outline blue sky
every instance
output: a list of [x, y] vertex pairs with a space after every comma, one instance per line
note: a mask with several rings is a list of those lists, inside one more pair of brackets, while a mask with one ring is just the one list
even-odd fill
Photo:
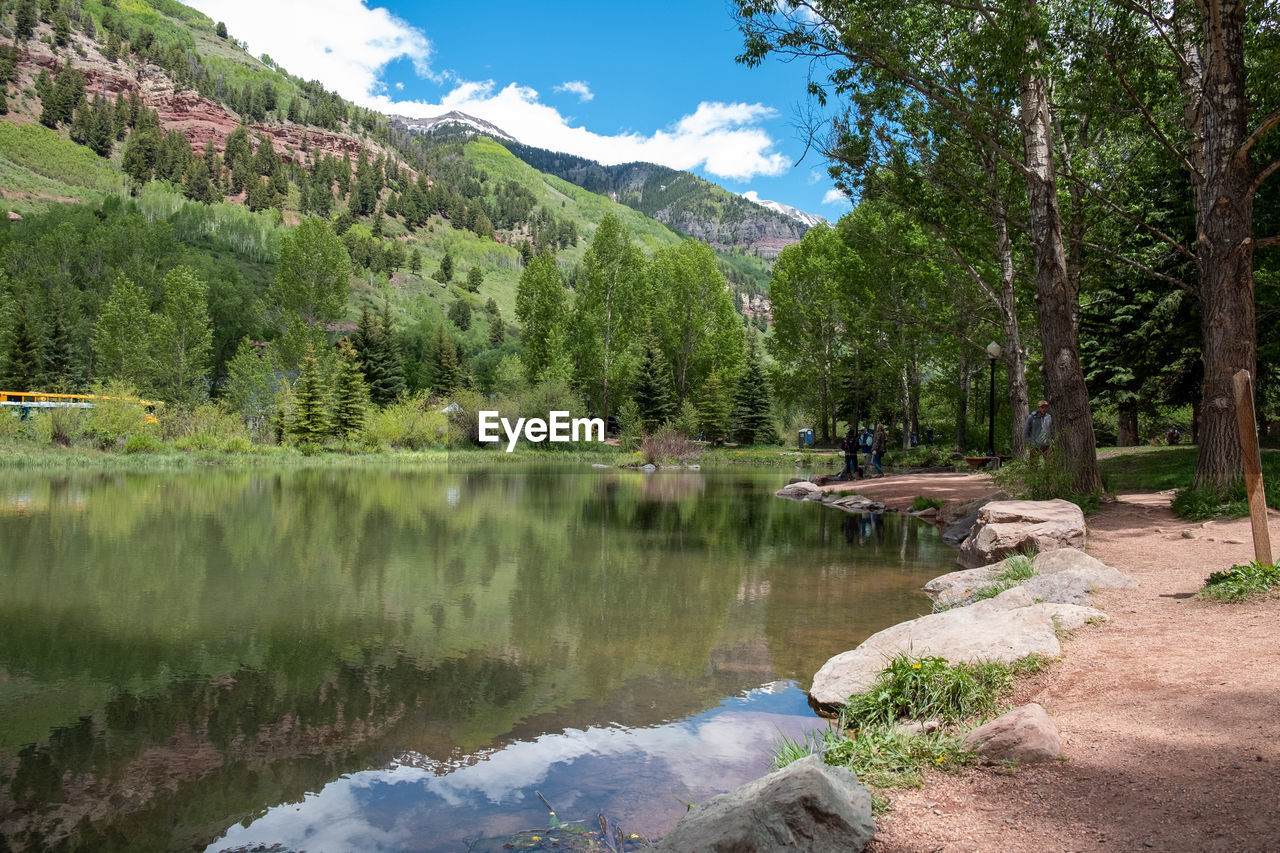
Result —
[[354, 102], [386, 112], [422, 118], [457, 109], [489, 121], [528, 144], [574, 153], [607, 163], [645, 160], [695, 172], [737, 193], [749, 192], [836, 220], [850, 205], [832, 189], [824, 161], [812, 152], [797, 166], [804, 147], [797, 119], [805, 98], [806, 65], [772, 62], [752, 70], [733, 62], [742, 45], [726, 0], [639, 3], [589, 2], [387, 2], [364, 0], [186, 0], [242, 39], [256, 56], [265, 53], [295, 75], [320, 81]]

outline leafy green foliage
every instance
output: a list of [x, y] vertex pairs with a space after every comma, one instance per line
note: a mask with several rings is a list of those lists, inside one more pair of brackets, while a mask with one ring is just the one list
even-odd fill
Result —
[[1255, 561], [1245, 565], [1236, 565], [1225, 571], [1211, 573], [1199, 593], [1201, 596], [1225, 602], [1238, 602], [1267, 595], [1273, 587], [1280, 586], [1280, 568], [1275, 565], [1263, 565]]

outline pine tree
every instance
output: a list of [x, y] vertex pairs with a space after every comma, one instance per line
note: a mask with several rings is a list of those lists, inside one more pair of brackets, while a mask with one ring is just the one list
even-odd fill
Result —
[[754, 334], [748, 338], [744, 368], [735, 393], [733, 421], [735, 437], [739, 442], [747, 444], [777, 442], [771, 413], [772, 405], [767, 379]]
[[34, 34], [34, 29], [37, 22], [38, 14], [35, 0], [19, 0], [15, 15], [15, 38], [22, 41], [29, 40]]
[[41, 384], [47, 390], [58, 392], [69, 392], [74, 384], [71, 377], [72, 355], [72, 345], [63, 300], [56, 295], [50, 301], [46, 316], [46, 332], [43, 337], [40, 355], [43, 372]]
[[393, 402], [405, 391], [404, 364], [396, 340], [388, 300], [384, 298], [383, 310], [377, 332], [378, 382], [371, 385], [371, 393], [375, 404], [384, 405]]
[[461, 331], [465, 331], [469, 329], [471, 325], [471, 308], [469, 303], [460, 298], [455, 301], [450, 307], [448, 314], [448, 318]]
[[316, 448], [330, 431], [326, 415], [328, 391], [312, 345], [308, 344], [306, 354], [302, 360], [300, 375], [293, 386], [294, 402], [294, 413], [288, 427], [290, 435], [306, 448]]
[[443, 284], [452, 281], [454, 270], [454, 263], [450, 253], [446, 252], [440, 263], [439, 269], [433, 276], [437, 281]]
[[71, 31], [71, 27], [69, 18], [64, 10], [60, 8], [53, 17], [54, 37], [55, 44], [60, 47], [64, 46], [69, 42]]
[[637, 406], [640, 423], [646, 432], [654, 432], [669, 420], [675, 408], [675, 396], [672, 390], [669, 367], [654, 336], [648, 334], [643, 345], [643, 355], [637, 373], [636, 389], [633, 398]]
[[729, 436], [733, 406], [728, 390], [717, 372], [713, 370], [704, 384], [696, 407], [699, 414], [699, 427], [707, 441], [718, 442]]
[[433, 375], [432, 389], [437, 395], [445, 396], [461, 386], [462, 376], [456, 345], [452, 337], [445, 332], [443, 325], [437, 327], [437, 335], [432, 348]]
[[0, 384], [7, 390], [35, 390], [43, 376], [40, 355], [40, 336], [27, 298], [21, 298], [12, 303], [13, 322], [5, 350], [4, 370], [0, 377]]
[[358, 357], [349, 339], [343, 338], [339, 345], [334, 387], [332, 434], [341, 441], [348, 441], [363, 428], [365, 415], [369, 400], [369, 390], [362, 378]]

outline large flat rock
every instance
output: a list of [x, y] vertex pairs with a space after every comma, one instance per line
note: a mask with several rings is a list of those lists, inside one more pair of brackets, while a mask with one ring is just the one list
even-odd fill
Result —
[[942, 657], [952, 663], [987, 661], [1012, 662], [1032, 654], [1055, 657], [1061, 652], [1057, 632], [1073, 630], [1092, 620], [1105, 621], [1106, 615], [1096, 609], [1066, 604], [1036, 603], [1031, 595], [1021, 587], [1015, 587], [995, 597], [968, 606], [925, 616], [887, 628], [873, 635], [856, 648], [833, 657], [815, 674], [810, 693], [810, 700], [823, 710], [833, 710], [844, 704], [849, 696], [869, 688], [889, 659], [899, 654]]
[[1036, 552], [1043, 553], [1063, 548], [1084, 549], [1086, 530], [1083, 514], [1079, 507], [1069, 501], [1055, 499], [1046, 501], [993, 501], [980, 508], [973, 533], [962, 543], [958, 562], [967, 568], [986, 566], [1012, 554]]
[[[1064, 548], [1036, 555], [1033, 562], [1035, 577], [1019, 582], [1038, 602], [1065, 603], [1087, 606], [1092, 604], [1091, 593], [1096, 590], [1133, 588], [1139, 585], [1137, 580], [1076, 549]], [[923, 589], [940, 606], [949, 607], [970, 605], [978, 591], [995, 583], [1008, 564], [1007, 558], [990, 565], [953, 572], [934, 578], [925, 584]]]

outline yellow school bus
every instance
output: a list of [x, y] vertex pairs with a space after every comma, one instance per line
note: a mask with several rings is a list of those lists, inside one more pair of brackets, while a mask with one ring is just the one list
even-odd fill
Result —
[[[0, 406], [16, 409], [16, 413], [24, 420], [32, 409], [55, 408], [90, 408], [96, 400], [115, 399], [110, 397], [88, 394], [69, 394], [35, 391], [0, 391]], [[130, 402], [137, 403], [144, 408], [144, 421], [149, 424], [158, 422], [157, 415], [164, 403], [136, 398], [125, 398]]]

